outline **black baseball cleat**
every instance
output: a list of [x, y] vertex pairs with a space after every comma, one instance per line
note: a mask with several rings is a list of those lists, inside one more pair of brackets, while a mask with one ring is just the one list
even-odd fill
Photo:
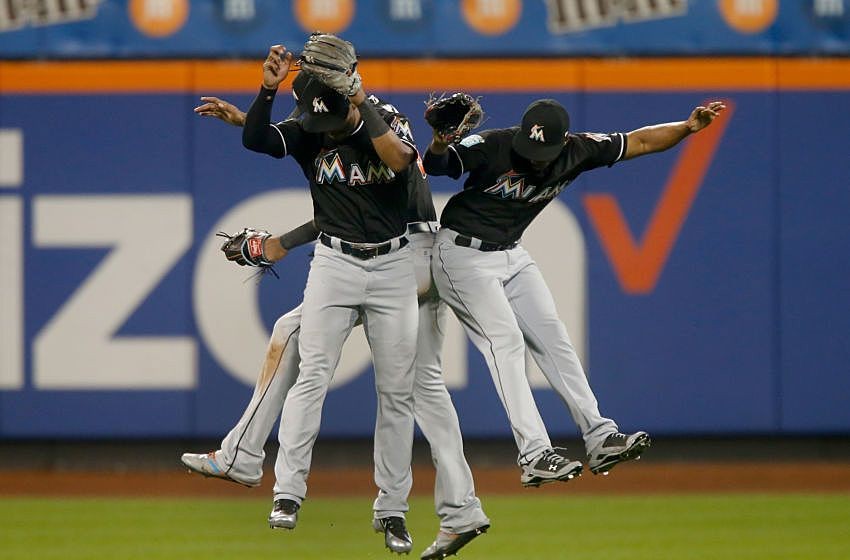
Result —
[[435, 540], [421, 555], [421, 560], [442, 560], [448, 556], [455, 555], [458, 551], [475, 538], [489, 530], [490, 524], [485, 524], [472, 530], [456, 534], [440, 531]]
[[651, 444], [651, 439], [646, 432], [640, 431], [630, 435], [617, 432], [609, 435], [602, 444], [588, 455], [588, 466], [593, 474], [607, 474], [613, 467], [622, 462], [639, 459], [641, 455]]
[[567, 451], [563, 448], [555, 448], [546, 450], [539, 455], [530, 463], [522, 466], [521, 484], [525, 487], [538, 487], [543, 484], [558, 481], [566, 482], [581, 475], [583, 468], [581, 462], [572, 460], [559, 453], [559, 451]]
[[300, 504], [290, 499], [279, 499], [274, 501], [273, 509], [270, 514], [268, 520], [270, 528], [294, 529], [296, 525], [298, 516], [298, 512], [300, 508]]
[[406, 528], [405, 519], [398, 516], [389, 517], [373, 520], [373, 529], [377, 532], [383, 532], [385, 536], [385, 545], [391, 551], [400, 554], [409, 554], [412, 548], [412, 539]]

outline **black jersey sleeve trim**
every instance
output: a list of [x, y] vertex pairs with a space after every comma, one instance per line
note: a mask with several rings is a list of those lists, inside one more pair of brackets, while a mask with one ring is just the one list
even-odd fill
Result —
[[621, 139], [621, 144], [620, 151], [615, 161], [616, 162], [620, 161], [621, 159], [624, 155], [626, 151], [627, 138], [626, 138], [625, 134], [621, 133], [617, 133], [620, 135]]

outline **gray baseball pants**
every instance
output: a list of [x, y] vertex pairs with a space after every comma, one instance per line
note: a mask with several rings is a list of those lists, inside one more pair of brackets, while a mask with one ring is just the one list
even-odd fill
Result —
[[551, 442], [534, 400], [525, 372], [525, 351], [527, 347], [549, 383], [564, 401], [581, 432], [588, 452], [600, 445], [609, 434], [619, 430], [613, 420], [601, 416], [596, 399], [564, 325], [557, 315], [554, 300], [536, 264], [526, 250], [520, 246], [510, 250], [485, 252], [474, 248], [457, 246], [454, 242], [457, 232], [444, 228], [438, 232], [432, 262], [433, 277], [441, 297], [455, 312], [472, 341], [485, 358], [498, 394], [507, 414], [519, 451], [518, 463], [527, 464], [544, 450], [551, 448]]
[[[419, 297], [419, 320], [414, 387], [414, 411], [416, 421], [430, 445], [436, 472], [434, 494], [435, 506], [442, 530], [458, 534], [473, 529], [489, 522], [475, 493], [472, 474], [464, 456], [463, 443], [456, 412], [442, 379], [441, 355], [447, 307], [438, 297], [431, 280], [431, 254], [434, 238], [432, 233], [408, 234], [413, 254]], [[287, 393], [297, 377], [299, 364], [298, 339], [300, 334], [301, 310], [299, 306], [278, 319], [274, 326], [263, 367], [250, 402], [239, 421], [223, 440], [217, 457], [235, 473], [250, 479], [261, 477], [265, 454], [263, 447], [280, 413]]]

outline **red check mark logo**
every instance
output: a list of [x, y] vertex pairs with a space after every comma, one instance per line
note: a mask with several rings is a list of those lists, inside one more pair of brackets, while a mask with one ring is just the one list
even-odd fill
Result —
[[646, 294], [652, 292], [665, 265], [674, 244], [688, 215], [728, 123], [734, 111], [732, 101], [724, 101], [727, 107], [724, 113], [708, 127], [688, 138], [665, 186], [641, 241], [636, 242], [623, 215], [616, 198], [609, 194], [591, 194], [583, 196], [583, 201], [593, 227], [598, 235], [604, 250], [624, 291], [631, 294]]

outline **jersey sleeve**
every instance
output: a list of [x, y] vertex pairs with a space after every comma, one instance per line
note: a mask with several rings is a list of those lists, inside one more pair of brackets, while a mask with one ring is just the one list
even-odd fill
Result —
[[313, 145], [315, 142], [315, 136], [305, 132], [297, 119], [291, 118], [276, 123], [270, 124], [272, 131], [276, 132], [279, 137], [283, 147], [283, 153], [281, 157], [289, 155], [301, 163], [313, 153], [316, 151]]
[[[486, 165], [494, 149], [491, 141], [491, 137], [486, 130], [483, 134], [473, 134], [465, 137], [458, 143], [449, 145], [448, 149], [450, 161], [452, 165], [452, 171], [457, 173], [449, 175], [456, 179], [465, 173], [472, 172], [481, 167]], [[458, 165], [454, 165], [456, 161]]]
[[374, 103], [380, 110], [380, 114], [389, 127], [401, 140], [412, 148], [418, 153], [408, 118], [391, 104], [385, 103], [374, 96], [369, 96], [368, 101]]
[[572, 141], [576, 142], [578, 149], [582, 155], [582, 166], [584, 170], [592, 169], [604, 166], [611, 166], [622, 159], [625, 155], [627, 144], [626, 134], [620, 132], [603, 134], [599, 133], [584, 132], [572, 136]]

